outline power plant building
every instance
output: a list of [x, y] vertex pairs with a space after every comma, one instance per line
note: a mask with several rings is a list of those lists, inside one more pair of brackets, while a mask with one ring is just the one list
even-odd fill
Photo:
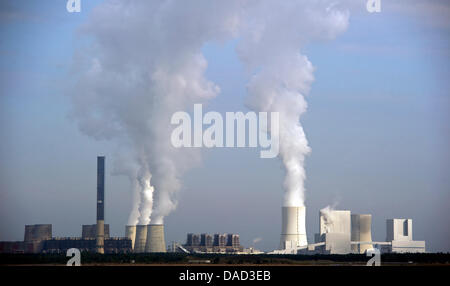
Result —
[[362, 254], [375, 247], [379, 249], [383, 253], [421, 253], [425, 252], [425, 241], [414, 241], [412, 237], [412, 219], [388, 219], [386, 222], [386, 241], [378, 242], [372, 240], [372, 234], [371, 230], [372, 216], [369, 214], [353, 214], [349, 211], [343, 210], [328, 210], [320, 212], [320, 233], [315, 235], [315, 243], [308, 245], [307, 249], [299, 249], [298, 253], [303, 254], [346, 254], [351, 253]]
[[389, 244], [380, 246], [382, 253], [424, 253], [426, 250], [425, 245], [425, 241], [413, 241], [412, 224], [412, 219], [388, 219], [386, 222], [386, 241], [391, 243]]
[[109, 225], [104, 223], [104, 198], [105, 176], [105, 157], [99, 156], [97, 159], [97, 218], [96, 224], [92, 225], [82, 225], [82, 237], [52, 237], [52, 224], [47, 224], [25, 225], [24, 241], [8, 242], [0, 242], [0, 253], [62, 253], [71, 248], [77, 248], [81, 251], [85, 251], [101, 253], [127, 253], [132, 251], [132, 240], [127, 237], [110, 237]]
[[359, 253], [363, 254], [369, 249], [373, 249], [371, 230], [372, 215], [368, 214], [351, 214], [351, 242], [361, 242], [358, 244], [352, 244], [351, 247], [353, 253]]
[[207, 253], [235, 253], [242, 252], [243, 248], [240, 244], [240, 238], [238, 234], [216, 234], [212, 235], [205, 233], [200, 235], [191, 233], [187, 234], [186, 244], [182, 246], [183, 248], [190, 252]]
[[[82, 225], [82, 238], [85, 239], [96, 239], [97, 235], [97, 224], [92, 224], [94, 225]], [[110, 235], [110, 231], [109, 224], [104, 224], [104, 237], [105, 239], [109, 239]]]
[[[24, 241], [12, 242], [0, 242], [0, 253], [64, 253], [71, 248], [78, 248], [80, 251], [97, 252], [96, 237], [52, 237], [52, 224], [39, 224], [37, 225], [26, 225]], [[104, 247], [105, 253], [127, 253], [131, 252], [131, 240], [123, 237], [109, 237], [104, 240]]]

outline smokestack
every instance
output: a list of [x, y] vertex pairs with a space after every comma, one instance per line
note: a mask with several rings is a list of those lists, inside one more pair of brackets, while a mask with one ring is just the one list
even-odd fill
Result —
[[136, 233], [134, 247], [134, 252], [137, 253], [141, 253], [145, 252], [146, 245], [147, 241], [147, 225], [137, 225], [136, 228]]
[[96, 247], [97, 253], [104, 254], [104, 184], [105, 180], [104, 176], [105, 162], [105, 156], [98, 156], [97, 159], [97, 217], [96, 240]]
[[164, 225], [162, 224], [150, 224], [148, 226], [147, 241], [145, 249], [145, 252], [166, 252], [166, 249], [164, 235]]
[[125, 228], [125, 236], [132, 241], [132, 250], [134, 249], [136, 236], [136, 225], [127, 225]]
[[300, 207], [282, 207], [282, 225], [280, 245], [280, 249], [283, 249], [307, 246], [307, 240], [305, 224], [305, 207], [304, 206]]

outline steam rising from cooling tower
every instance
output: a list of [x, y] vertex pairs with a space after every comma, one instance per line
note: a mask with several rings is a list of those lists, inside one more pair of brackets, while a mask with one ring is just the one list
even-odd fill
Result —
[[[304, 96], [308, 92], [313, 79], [313, 66], [301, 50], [309, 41], [333, 38], [347, 27], [348, 13], [338, 7], [335, 0], [304, 1], [244, 1], [240, 0], [218, 1], [203, 0], [195, 1], [178, 1], [116, 0], [103, 2], [92, 13], [81, 31], [90, 38], [86, 47], [75, 54], [73, 71], [77, 79], [71, 95], [74, 103], [73, 116], [77, 119], [82, 132], [99, 140], [113, 140], [118, 146], [118, 153], [126, 155], [120, 157], [116, 156], [117, 166], [121, 166], [116, 173], [128, 175], [134, 191], [134, 200], [129, 224], [163, 224], [163, 218], [176, 208], [178, 191], [181, 187], [180, 177], [189, 168], [200, 162], [200, 150], [195, 148], [173, 148], [170, 142], [170, 116], [178, 110], [190, 111], [195, 103], [204, 103], [219, 94], [220, 88], [205, 78], [207, 63], [201, 51], [206, 42], [238, 40], [237, 53], [248, 71], [249, 77], [247, 106], [256, 111], [280, 111], [280, 154], [286, 173], [284, 184], [285, 193], [284, 206], [304, 206], [304, 157], [310, 150], [304, 131], [299, 121], [307, 106]], [[270, 126], [261, 127], [270, 133]], [[138, 227], [136, 233], [136, 245], [138, 241]]]

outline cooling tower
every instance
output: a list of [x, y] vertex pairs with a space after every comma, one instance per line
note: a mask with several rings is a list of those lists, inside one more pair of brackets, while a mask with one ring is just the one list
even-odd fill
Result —
[[147, 237], [147, 243], [145, 248], [145, 252], [166, 252], [166, 249], [164, 235], [164, 225], [162, 224], [150, 224], [149, 226], [148, 224]]
[[50, 224], [37, 224], [35, 225], [25, 225], [25, 232], [24, 241], [27, 242], [33, 242], [37, 241], [48, 240], [52, 238], [52, 225]]
[[[351, 241], [368, 242], [372, 242], [371, 231], [371, 218], [372, 218], [370, 214], [351, 214]], [[373, 248], [373, 244], [352, 244], [352, 252], [361, 253], [365, 253], [366, 250]]]
[[126, 237], [131, 240], [132, 244], [131, 245], [132, 250], [134, 249], [136, 234], [136, 226], [134, 225], [129, 225], [125, 226], [125, 237]]
[[38, 224], [34, 225], [25, 225], [25, 231], [24, 242], [28, 244], [32, 248], [28, 251], [34, 252], [32, 253], [37, 253], [41, 252], [44, 244], [44, 241], [52, 238], [52, 225], [50, 224]]
[[97, 159], [97, 219], [96, 242], [96, 247], [97, 253], [104, 253], [104, 183], [105, 179], [104, 175], [105, 165], [105, 157], [100, 155]]
[[136, 228], [136, 233], [134, 247], [134, 252], [137, 253], [141, 253], [145, 252], [146, 245], [147, 241], [147, 225], [137, 225]]
[[307, 246], [307, 240], [305, 224], [305, 207], [282, 207], [282, 225], [280, 245], [280, 249], [283, 249]]

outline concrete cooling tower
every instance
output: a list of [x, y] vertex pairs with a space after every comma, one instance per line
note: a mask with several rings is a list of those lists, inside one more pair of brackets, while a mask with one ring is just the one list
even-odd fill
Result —
[[25, 225], [25, 231], [24, 242], [25, 242], [32, 245], [32, 252], [41, 252], [43, 247], [44, 241], [52, 238], [52, 225], [50, 224], [37, 224], [35, 225]]
[[145, 249], [145, 252], [166, 252], [165, 240], [164, 235], [164, 225], [162, 224], [150, 224], [149, 226], [148, 224], [147, 235], [147, 241]]
[[134, 252], [137, 253], [141, 253], [145, 252], [145, 249], [147, 241], [147, 225], [137, 225], [136, 228], [136, 234], [135, 239]]
[[[368, 242], [372, 242], [371, 231], [371, 224], [372, 216], [369, 214], [351, 214], [351, 241]], [[362, 244], [352, 244], [352, 252], [357, 253], [365, 253], [367, 249], [373, 248], [373, 244], [360, 243]]]
[[131, 248], [134, 249], [136, 236], [136, 226], [134, 225], [128, 225], [126, 226], [125, 227], [125, 237], [126, 237], [131, 240], [132, 244]]
[[280, 249], [286, 249], [300, 247], [307, 247], [307, 240], [305, 224], [305, 207], [282, 207], [282, 225], [280, 245]]

